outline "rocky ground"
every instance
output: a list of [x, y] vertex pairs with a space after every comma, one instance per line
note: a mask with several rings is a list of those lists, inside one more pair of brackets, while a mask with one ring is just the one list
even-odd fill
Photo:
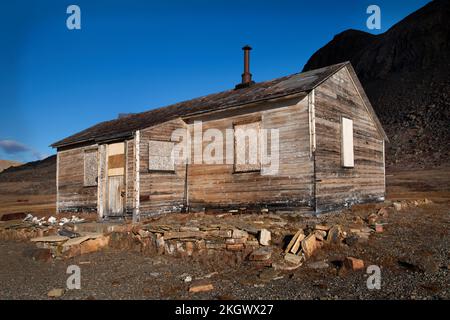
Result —
[[[450, 299], [450, 239], [448, 234], [450, 221], [450, 199], [449, 168], [424, 173], [407, 171], [390, 173], [388, 177], [390, 200], [403, 199], [408, 205], [400, 210], [389, 208], [383, 219], [383, 232], [371, 234], [368, 241], [346, 242], [334, 245], [327, 243], [300, 267], [291, 271], [280, 271], [270, 267], [257, 267], [249, 262], [222, 255], [203, 255], [183, 258], [166, 255], [145, 255], [129, 250], [109, 249], [79, 256], [66, 260], [55, 260], [51, 262], [34, 261], [24, 253], [34, 245], [27, 241], [1, 241], [0, 246], [0, 299], [48, 299], [48, 292], [54, 288], [65, 288], [68, 276], [67, 267], [74, 264], [81, 268], [81, 289], [66, 291], [61, 299]], [[323, 215], [318, 218], [289, 216], [282, 217], [293, 230], [296, 224], [340, 224], [345, 230], [367, 218], [370, 212], [377, 212], [381, 204], [359, 205], [336, 214]], [[369, 290], [366, 283], [367, 279], [366, 268], [369, 264], [381, 267], [381, 290]], [[364, 269], [354, 271], [341, 266], [346, 256], [364, 260]], [[191, 294], [188, 289], [199, 285], [212, 285], [212, 290]], [[414, 204], [415, 199], [431, 199], [431, 203]], [[236, 219], [234, 214], [220, 219]]]

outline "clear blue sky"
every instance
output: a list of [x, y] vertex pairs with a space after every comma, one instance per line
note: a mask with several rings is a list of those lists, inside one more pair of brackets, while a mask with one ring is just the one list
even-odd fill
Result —
[[[242, 69], [242, 45], [249, 44], [253, 47], [251, 69], [255, 81], [263, 81], [300, 71], [310, 56], [338, 33], [350, 28], [376, 33], [383, 32], [407, 15], [426, 4], [429, 0], [393, 0], [292, 1], [182, 0], [146, 1], [44, 0], [34, 1], [15, 0], [1, 2], [0, 19], [0, 159], [29, 161], [55, 153], [48, 145], [99, 122], [117, 117], [118, 113], [143, 111], [234, 87], [240, 80]], [[366, 29], [366, 8], [371, 4], [380, 5], [382, 15], [382, 31], [374, 32]], [[81, 7], [81, 30], [66, 29], [67, 8], [71, 3]]]

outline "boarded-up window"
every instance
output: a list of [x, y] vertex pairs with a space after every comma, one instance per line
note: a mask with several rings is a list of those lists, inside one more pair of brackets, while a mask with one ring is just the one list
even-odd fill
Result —
[[97, 151], [96, 149], [94, 150], [89, 150], [85, 151], [84, 156], [84, 186], [96, 186], [97, 184], [98, 171], [97, 158]]
[[234, 126], [235, 144], [234, 172], [244, 172], [261, 171], [261, 166], [260, 144], [261, 140], [260, 133], [261, 122], [253, 122]]
[[342, 167], [354, 167], [354, 158], [353, 135], [353, 121], [347, 118], [343, 117], [341, 125], [341, 149]]
[[115, 176], [120, 176], [125, 174], [125, 142], [121, 142], [108, 145], [108, 177]]
[[160, 141], [151, 140], [149, 143], [149, 170], [154, 171], [175, 171], [175, 165], [173, 152], [174, 148], [174, 143], [167, 141]]

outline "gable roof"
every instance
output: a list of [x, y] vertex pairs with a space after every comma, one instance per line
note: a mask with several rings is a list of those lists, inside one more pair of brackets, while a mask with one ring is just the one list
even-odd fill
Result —
[[178, 103], [169, 106], [131, 115], [117, 119], [100, 123], [80, 132], [52, 144], [51, 147], [61, 147], [81, 143], [96, 143], [113, 139], [125, 138], [131, 136], [135, 131], [149, 127], [168, 121], [189, 116], [241, 106], [251, 103], [287, 96], [304, 92], [305, 94], [319, 85], [335, 73], [345, 66], [350, 62], [345, 62], [339, 64], [275, 79], [270, 81], [256, 83], [248, 87], [239, 89], [235, 89], [213, 94]]

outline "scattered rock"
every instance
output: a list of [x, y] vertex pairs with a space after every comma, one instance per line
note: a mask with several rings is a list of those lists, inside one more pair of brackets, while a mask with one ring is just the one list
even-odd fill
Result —
[[268, 281], [273, 280], [273, 279], [278, 277], [279, 275], [279, 271], [272, 268], [266, 268], [258, 274], [258, 278], [259, 278], [264, 281]]
[[244, 249], [244, 245], [242, 244], [227, 244], [226, 247], [227, 250], [232, 251], [240, 251]]
[[364, 262], [363, 260], [352, 257], [347, 257], [344, 261], [344, 267], [350, 270], [354, 270], [353, 271], [364, 269]]
[[181, 226], [179, 229], [179, 231], [183, 232], [187, 231], [187, 232], [191, 231], [192, 232], [200, 231], [201, 230], [197, 227], [189, 226]]
[[194, 293], [205, 292], [213, 290], [214, 288], [212, 284], [204, 284], [206, 285], [201, 285], [193, 286], [189, 288], [189, 293]]
[[326, 241], [332, 243], [336, 244], [340, 242], [341, 241], [341, 237], [342, 231], [340, 226], [339, 225], [335, 225], [329, 230]]
[[330, 229], [330, 227], [325, 225], [315, 225], [314, 229], [317, 230], [328, 232]]
[[311, 257], [316, 249], [317, 249], [317, 241], [315, 235], [316, 234], [309, 234], [305, 239], [301, 241], [301, 246], [304, 253], [306, 257], [307, 258]]
[[249, 260], [254, 261], [263, 261], [271, 259], [272, 255], [272, 249], [269, 247], [263, 247], [253, 251], [249, 256]]
[[369, 215], [367, 219], [369, 225], [373, 225], [377, 222], [379, 218], [377, 214], [372, 213], [372, 214]]
[[232, 238], [236, 239], [241, 238], [246, 238], [247, 240], [248, 236], [248, 233], [246, 231], [238, 229], [233, 229], [232, 234]]
[[225, 243], [228, 244], [245, 244], [247, 242], [247, 238], [228, 238], [230, 239], [226, 239]]
[[302, 261], [302, 256], [294, 255], [296, 254], [287, 253], [286, 255], [285, 253], [284, 259], [288, 262], [297, 265], [301, 263]]
[[377, 214], [381, 217], [387, 218], [389, 214], [388, 213], [387, 209], [383, 207], [384, 208], [380, 208]]
[[402, 203], [398, 202], [394, 202], [393, 205], [395, 210], [397, 211], [401, 211], [403, 206], [402, 207]]
[[314, 233], [317, 240], [321, 241], [325, 241], [324, 240], [327, 235], [327, 232], [322, 230], [316, 230]]
[[53, 235], [49, 236], [48, 236], [33, 238], [29, 240], [32, 242], [63, 242], [68, 240], [69, 238], [65, 236]]
[[346, 237], [344, 241], [345, 244], [349, 246], [353, 246], [354, 245], [359, 241], [359, 237], [356, 235], [351, 235], [347, 237]]
[[303, 262], [298, 263], [300, 264], [295, 264], [285, 261], [287, 260], [283, 260], [281, 261], [272, 263], [272, 268], [277, 271], [292, 271], [297, 269], [301, 266]]
[[329, 267], [329, 264], [324, 261], [318, 261], [316, 262], [311, 262], [307, 264], [308, 267], [312, 269], [325, 269]]
[[64, 295], [65, 291], [64, 289], [58, 288], [57, 289], [53, 289], [48, 292], [47, 296], [50, 298], [58, 298]]
[[380, 224], [376, 223], [375, 226], [375, 232], [378, 233], [382, 233], [383, 231], [383, 224]]
[[268, 246], [270, 244], [271, 238], [271, 232], [266, 229], [261, 229], [259, 235], [259, 243], [264, 246]]
[[91, 239], [81, 243], [80, 245], [81, 249], [81, 254], [83, 254], [97, 251], [109, 245], [109, 236], [104, 236], [96, 239]]
[[194, 243], [189, 241], [187, 242], [186, 243], [186, 253], [189, 257], [190, 256], [193, 254], [194, 250]]
[[41, 261], [48, 262], [52, 260], [52, 253], [51, 249], [45, 248], [33, 248], [29, 249], [26, 249], [23, 254], [27, 257], [31, 258], [36, 261]]
[[185, 280], [183, 281], [187, 283], [192, 281], [192, 277], [191, 276], [187, 276], [183, 279]]

